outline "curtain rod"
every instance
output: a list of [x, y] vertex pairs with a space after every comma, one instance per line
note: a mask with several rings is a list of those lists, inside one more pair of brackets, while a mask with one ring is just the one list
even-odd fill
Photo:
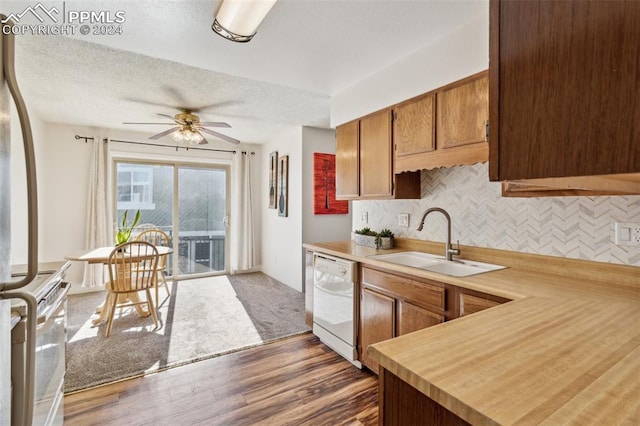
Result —
[[[191, 147], [175, 146], [171, 145], [151, 143], [132, 141], [119, 140], [115, 139], [110, 139], [104, 138], [103, 140], [106, 144], [108, 141], [113, 142], [129, 144], [142, 145], [158, 147], [164, 147], [175, 148], [177, 152], [179, 149], [192, 150], [210, 151], [219, 152], [225, 152], [235, 154], [238, 152], [235, 150], [227, 150], [208, 148]], [[85, 136], [75, 135], [75, 139], [78, 140], [83, 139], [86, 144], [90, 140], [94, 140], [94, 138]], [[247, 151], [241, 151], [242, 154], [247, 154]], [[250, 152], [251, 155], [255, 155], [255, 152]]]

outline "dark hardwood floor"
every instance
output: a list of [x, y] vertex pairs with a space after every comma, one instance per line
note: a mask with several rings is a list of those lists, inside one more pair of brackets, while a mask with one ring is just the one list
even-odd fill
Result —
[[316, 425], [375, 425], [378, 421], [377, 377], [369, 372], [359, 370], [323, 344], [313, 334], [303, 334], [265, 345], [149, 375], [72, 394], [65, 396], [65, 425]]

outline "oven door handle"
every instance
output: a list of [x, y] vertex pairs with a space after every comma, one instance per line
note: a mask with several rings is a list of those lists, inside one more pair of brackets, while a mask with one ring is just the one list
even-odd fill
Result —
[[62, 282], [51, 291], [55, 291], [58, 287], [62, 289], [59, 293], [54, 302], [49, 304], [42, 313], [38, 314], [36, 323], [38, 330], [45, 326], [44, 325], [57, 310], [59, 306], [63, 303], [66, 298], [71, 287], [68, 282]]

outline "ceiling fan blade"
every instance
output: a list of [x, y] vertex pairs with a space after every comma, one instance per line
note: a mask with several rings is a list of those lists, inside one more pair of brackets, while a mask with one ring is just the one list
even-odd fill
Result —
[[179, 130], [180, 130], [180, 127], [175, 127], [171, 129], [170, 129], [152, 136], [148, 139], [158, 139], [162, 137], [166, 136]]
[[231, 127], [228, 123], [222, 122], [198, 122], [197, 124], [201, 126], [215, 127], [224, 128], [231, 128]]
[[208, 141], [202, 133], [197, 129], [196, 130], [198, 133], [202, 138], [202, 139], [199, 143], [199, 145], [204, 145], [209, 143]]
[[123, 124], [138, 125], [170, 125], [172, 126], [176, 124], [174, 123], [156, 123], [138, 122], [123, 122]]
[[201, 131], [206, 133], [217, 137], [228, 142], [230, 142], [236, 144], [240, 144], [240, 141], [236, 139], [230, 137], [206, 128], [202, 128]]

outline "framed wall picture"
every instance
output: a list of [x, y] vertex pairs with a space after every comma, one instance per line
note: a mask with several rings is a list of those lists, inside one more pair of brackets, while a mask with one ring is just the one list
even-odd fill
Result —
[[277, 168], [278, 174], [277, 187], [278, 211], [278, 215], [282, 217], [288, 217], [288, 162], [289, 156], [280, 156], [279, 159]]
[[349, 210], [349, 203], [345, 200], [336, 200], [336, 195], [335, 154], [313, 153], [313, 172], [314, 194], [314, 214], [348, 214]]
[[278, 165], [278, 152], [276, 151], [271, 153], [270, 152], [269, 160], [270, 164], [269, 165], [269, 208], [276, 209], [277, 207], [277, 195], [278, 181], [277, 177]]

